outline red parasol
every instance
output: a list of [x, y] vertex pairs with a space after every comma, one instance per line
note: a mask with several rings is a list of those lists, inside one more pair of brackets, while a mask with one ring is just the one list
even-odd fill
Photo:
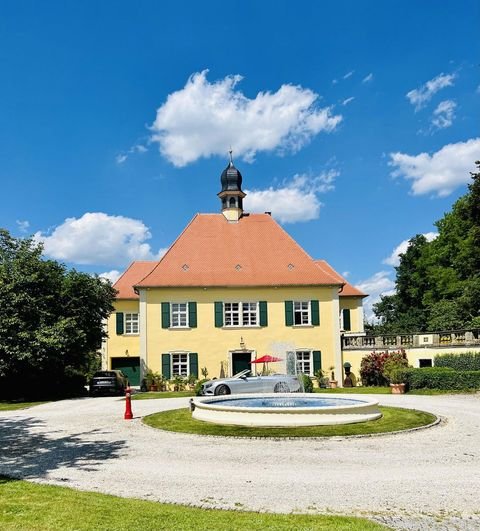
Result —
[[274, 362], [283, 361], [283, 359], [269, 355], [265, 355], [261, 357], [254, 360], [250, 362], [251, 364], [256, 363], [269, 363]]

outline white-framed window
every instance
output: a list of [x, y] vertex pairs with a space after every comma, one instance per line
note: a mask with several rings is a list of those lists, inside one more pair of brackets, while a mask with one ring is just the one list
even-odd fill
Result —
[[188, 327], [188, 303], [171, 303], [171, 327]]
[[254, 302], [242, 302], [242, 322], [243, 326], [256, 326], [258, 323], [258, 303]]
[[137, 313], [125, 313], [125, 334], [136, 335], [140, 334], [139, 333], [139, 314]]
[[296, 351], [296, 363], [297, 373], [303, 373], [308, 375], [313, 376], [313, 370], [312, 351], [306, 350]]
[[172, 376], [180, 376], [184, 377], [188, 376], [189, 372], [189, 353], [171, 353], [172, 372]]
[[311, 323], [310, 301], [294, 301], [293, 305], [294, 321], [294, 325], [310, 325]]
[[252, 326], [257, 326], [259, 322], [258, 313], [258, 302], [226, 302], [224, 305], [224, 322], [225, 326], [241, 326], [245, 327]]

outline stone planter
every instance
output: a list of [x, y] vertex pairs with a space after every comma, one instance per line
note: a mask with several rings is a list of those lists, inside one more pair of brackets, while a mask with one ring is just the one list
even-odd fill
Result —
[[392, 394], [404, 394], [405, 392], [405, 383], [391, 383], [390, 385]]
[[329, 387], [332, 388], [337, 388], [338, 386], [338, 381], [334, 380], [330, 380], [329, 383]]

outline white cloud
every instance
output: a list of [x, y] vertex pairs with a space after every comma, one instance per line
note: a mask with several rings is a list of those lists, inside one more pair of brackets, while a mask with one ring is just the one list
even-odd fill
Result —
[[476, 138], [454, 144], [447, 144], [438, 151], [430, 155], [424, 152], [417, 155], [410, 155], [398, 152], [390, 154], [391, 160], [388, 165], [398, 167], [391, 175], [395, 177], [399, 176], [412, 181], [412, 194], [418, 195], [433, 193], [440, 197], [448, 196], [456, 188], [470, 182], [470, 176], [469, 171], [474, 170], [474, 161], [479, 159], [478, 155], [480, 151], [480, 138]]
[[428, 103], [435, 93], [442, 89], [453, 85], [456, 75], [454, 74], [444, 74], [442, 73], [428, 81], [423, 85], [420, 88], [409, 91], [406, 95], [411, 104], [415, 106], [415, 112], [422, 108]]
[[343, 79], [347, 79], [351, 77], [354, 73], [354, 70], [350, 71], [343, 76]]
[[342, 115], [333, 115], [330, 107], [319, 108], [316, 103], [320, 96], [312, 91], [299, 86], [283, 85], [275, 92], [259, 92], [252, 100], [235, 88], [242, 78], [238, 75], [227, 77], [211, 84], [206, 78], [207, 70], [190, 76], [184, 88], [169, 95], [166, 102], [157, 110], [156, 118], [151, 128], [151, 141], [158, 143], [161, 154], [177, 167], [182, 167], [203, 157], [225, 154], [229, 146], [233, 146], [234, 154], [251, 163], [258, 151], [298, 151], [315, 135], [323, 131], [332, 132], [342, 120]]
[[356, 287], [365, 293], [370, 295], [365, 299], [363, 304], [364, 308], [365, 316], [370, 321], [375, 318], [373, 311], [373, 305], [380, 300], [381, 295], [391, 295], [395, 293], [395, 282], [390, 278], [393, 272], [385, 271], [381, 271], [376, 273], [372, 276], [356, 285]]
[[118, 154], [115, 158], [117, 164], [123, 164], [128, 158], [130, 154], [137, 153], [144, 153], [148, 151], [148, 150], [145, 145], [139, 144], [135, 144], [127, 151], [123, 153]]
[[86, 213], [80, 218], [68, 218], [50, 234], [37, 232], [34, 236], [37, 241], [44, 242], [44, 254], [59, 260], [80, 264], [91, 264], [117, 266], [124, 266], [134, 260], [155, 260], [164, 254], [165, 248], [155, 253], [146, 241], [151, 238], [151, 234], [142, 221], [120, 216], [113, 216], [99, 212], [94, 213]]
[[368, 83], [372, 81], [374, 76], [373, 77], [373, 73], [369, 73], [366, 77], [362, 79], [362, 83]]
[[16, 220], [16, 223], [20, 232], [22, 233], [26, 233], [27, 232], [30, 225], [29, 221], [25, 220]]
[[148, 150], [145, 146], [140, 144], [137, 144], [133, 146], [130, 151], [133, 153], [135, 152], [140, 153], [144, 153], [148, 151]]
[[99, 277], [102, 278], [109, 280], [112, 284], [114, 284], [122, 274], [120, 271], [116, 270], [110, 270], [112, 271], [104, 272], [99, 274]]
[[[407, 250], [409, 246], [409, 240], [404, 240], [394, 249], [390, 256], [382, 261], [382, 263], [395, 267], [399, 265], [400, 261], [400, 254], [404, 254]], [[438, 235], [438, 233], [434, 232], [423, 233], [423, 235], [429, 242], [435, 239]]]
[[283, 184], [283, 186], [275, 188], [270, 187], [266, 190], [245, 191], [247, 195], [245, 202], [245, 210], [252, 212], [260, 212], [271, 211], [273, 217], [282, 223], [293, 223], [310, 221], [319, 217], [321, 203], [316, 195], [334, 189], [334, 180], [340, 174], [333, 169], [315, 176], [304, 174], [296, 174], [291, 181]]
[[355, 98], [356, 97], [350, 97], [342, 101], [342, 105], [345, 106], [352, 102]]
[[451, 100], [445, 100], [440, 102], [436, 109], [434, 110], [432, 120], [432, 126], [436, 129], [442, 129], [447, 128], [451, 126], [455, 117], [455, 113], [456, 105], [455, 101]]

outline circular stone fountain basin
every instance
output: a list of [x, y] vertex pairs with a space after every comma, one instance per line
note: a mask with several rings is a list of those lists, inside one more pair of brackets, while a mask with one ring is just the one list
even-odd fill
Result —
[[299, 394], [257, 394], [205, 397], [198, 397], [191, 399], [192, 417], [198, 420], [219, 424], [224, 424], [257, 427], [288, 427], [345, 424], [363, 422], [380, 418], [382, 415], [378, 408], [378, 402], [346, 398], [320, 397], [305, 393]]

